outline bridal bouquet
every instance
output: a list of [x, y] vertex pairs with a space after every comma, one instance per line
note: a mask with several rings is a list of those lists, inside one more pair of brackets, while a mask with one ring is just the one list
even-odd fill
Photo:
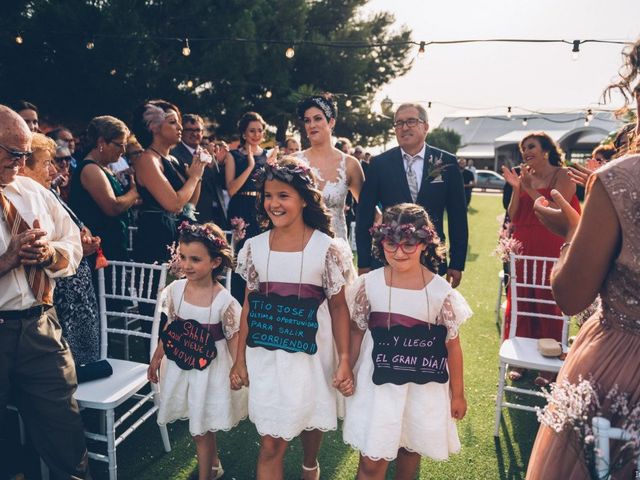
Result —
[[233, 217], [230, 221], [231, 226], [233, 231], [232, 235], [235, 242], [237, 242], [245, 238], [246, 234], [246, 230], [248, 225], [243, 218], [239, 217]]
[[[587, 469], [592, 479], [596, 480], [600, 479], [596, 471], [596, 457], [601, 453], [596, 447], [596, 441], [593, 430], [592, 421], [594, 416], [607, 417], [615, 425], [627, 432], [632, 440], [619, 442], [620, 447], [609, 463], [608, 478], [616, 471], [622, 469], [628, 462], [636, 460], [640, 452], [640, 405], [630, 402], [630, 394], [619, 391], [616, 385], [607, 394], [601, 403], [597, 386], [580, 376], [577, 384], [571, 384], [566, 378], [561, 382], [552, 383], [548, 391], [541, 391], [548, 402], [544, 408], [536, 408], [538, 421], [558, 433], [565, 431], [574, 437], [573, 448], [577, 445], [584, 458]], [[606, 414], [602, 412], [604, 406], [607, 410]]]

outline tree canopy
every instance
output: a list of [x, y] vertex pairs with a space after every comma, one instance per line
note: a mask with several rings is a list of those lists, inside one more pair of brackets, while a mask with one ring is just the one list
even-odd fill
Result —
[[461, 136], [455, 131], [451, 129], [435, 128], [428, 133], [426, 140], [429, 145], [442, 149], [455, 155], [461, 144]]
[[[382, 12], [366, 18], [359, 13], [368, 0], [228, 0], [224, 2], [185, 2], [177, 0], [67, 0], [63, 2], [16, 0], [5, 5], [1, 20], [5, 45], [0, 51], [0, 81], [2, 101], [25, 99], [37, 104], [44, 116], [80, 130], [94, 115], [111, 114], [129, 122], [131, 110], [149, 98], [164, 98], [177, 104], [183, 112], [198, 113], [212, 120], [219, 136], [235, 132], [237, 119], [247, 110], [257, 110], [277, 131], [277, 138], [282, 140], [295, 120], [295, 104], [309, 93], [334, 92], [341, 110], [335, 134], [348, 137], [363, 145], [379, 143], [391, 124], [372, 112], [373, 97], [381, 87], [410, 68], [410, 30], [391, 31], [393, 15]], [[353, 49], [353, 42], [396, 44]], [[187, 38], [191, 55], [181, 54]], [[285, 49], [294, 47], [294, 57], [286, 58]], [[18, 34], [23, 40], [22, 44], [14, 41]], [[350, 47], [340, 46], [340, 42], [348, 42]]]

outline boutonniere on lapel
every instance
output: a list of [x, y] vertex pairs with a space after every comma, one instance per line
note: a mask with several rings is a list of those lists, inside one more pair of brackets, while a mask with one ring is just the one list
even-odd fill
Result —
[[435, 160], [432, 154], [428, 159], [427, 166], [427, 178], [430, 183], [435, 183], [443, 181], [442, 177], [442, 173], [444, 169], [452, 165], [444, 163], [441, 156]]

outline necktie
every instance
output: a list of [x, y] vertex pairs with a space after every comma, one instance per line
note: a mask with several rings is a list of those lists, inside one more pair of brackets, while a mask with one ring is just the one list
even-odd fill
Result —
[[[53, 305], [53, 290], [51, 281], [42, 267], [38, 265], [24, 265], [28, 283], [33, 293], [37, 300], [45, 304]], [[17, 235], [29, 229], [31, 229], [18, 212], [14, 204], [5, 196], [4, 192], [0, 188], [0, 205], [11, 236]]]
[[418, 182], [417, 177], [412, 167], [418, 157], [413, 157], [406, 155], [407, 166], [406, 173], [409, 189], [412, 199], [414, 203], [416, 202], [419, 190]]

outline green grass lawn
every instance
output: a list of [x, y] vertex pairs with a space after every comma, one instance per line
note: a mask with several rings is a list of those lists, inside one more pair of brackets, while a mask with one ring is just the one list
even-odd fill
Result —
[[[503, 213], [500, 196], [495, 195], [474, 195], [469, 216], [470, 236], [467, 265], [460, 290], [474, 310], [474, 316], [462, 327], [461, 334], [465, 363], [466, 394], [469, 408], [466, 418], [457, 425], [463, 450], [446, 462], [422, 461], [420, 479], [524, 479], [526, 466], [537, 428], [537, 422], [533, 413], [505, 410], [499, 439], [493, 438], [494, 406], [497, 384], [499, 333], [494, 313], [497, 291], [497, 274], [501, 267], [499, 260], [492, 256], [500, 224], [498, 218]], [[163, 451], [158, 430], [154, 421], [150, 421], [118, 447], [118, 469], [120, 479], [188, 479], [197, 469], [194, 445], [188, 433], [186, 422], [176, 422], [169, 427], [173, 450], [169, 454]], [[246, 421], [233, 431], [219, 433], [218, 438], [220, 455], [227, 473], [224, 478], [241, 480], [254, 478], [259, 438], [252, 424]], [[353, 479], [356, 472], [358, 455], [344, 444], [339, 430], [325, 436], [319, 459], [322, 469], [322, 479]], [[299, 479], [302, 458], [300, 441], [293, 441], [286, 459], [286, 479]], [[105, 464], [92, 462], [93, 478], [102, 479], [107, 478]], [[392, 467], [387, 478], [392, 478]]]

